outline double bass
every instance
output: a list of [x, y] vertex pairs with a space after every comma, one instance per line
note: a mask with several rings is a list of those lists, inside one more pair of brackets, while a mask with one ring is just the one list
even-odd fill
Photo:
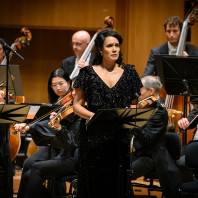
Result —
[[[183, 111], [179, 111], [174, 109], [173, 108], [174, 95], [167, 95], [165, 100], [165, 104], [167, 108], [168, 112], [168, 119], [169, 117], [168, 124], [168, 131], [178, 132], [179, 131], [179, 127], [178, 126], [177, 121], [183, 117], [181, 116], [187, 117], [187, 111], [185, 107]], [[189, 12], [184, 22], [183, 23], [182, 29], [176, 53], [176, 56], [183, 56], [183, 55], [185, 44], [186, 37], [188, 28], [188, 24], [189, 24], [193, 25], [197, 20], [198, 11], [198, 7], [197, 3], [196, 3]], [[184, 97], [184, 104], [186, 99]], [[179, 100], [178, 102], [180, 102]]]

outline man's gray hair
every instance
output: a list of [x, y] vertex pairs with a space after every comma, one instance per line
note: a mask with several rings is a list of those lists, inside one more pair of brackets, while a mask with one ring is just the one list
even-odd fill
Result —
[[161, 87], [162, 89], [162, 84], [160, 80], [160, 77], [158, 76], [145, 76], [141, 79], [144, 80], [144, 87], [149, 90], [149, 89], [153, 88], [155, 91], [155, 93], [159, 94], [160, 92]]

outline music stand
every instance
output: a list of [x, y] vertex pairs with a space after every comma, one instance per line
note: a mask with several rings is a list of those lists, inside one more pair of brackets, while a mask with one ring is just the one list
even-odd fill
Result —
[[[130, 108], [117, 108], [113, 109], [101, 109], [97, 110], [92, 119], [87, 122], [86, 127], [88, 129], [92, 129], [93, 126], [94, 128], [95, 122], [108, 123], [110, 126], [112, 122], [120, 123], [120, 126], [125, 129], [131, 129], [139, 127], [143, 127], [154, 114], [158, 109], [158, 108]], [[119, 198], [123, 198], [125, 196], [123, 190], [123, 184], [122, 169], [122, 165], [120, 161], [121, 160], [119, 160], [118, 175], [118, 196]], [[117, 135], [118, 145], [118, 159], [120, 159], [121, 159], [121, 154], [120, 150], [121, 144], [121, 135], [119, 131]]]
[[86, 125], [87, 129], [93, 128], [95, 120], [96, 122], [97, 121], [103, 122], [101, 121], [110, 122], [118, 122], [121, 124], [122, 128], [126, 128], [130, 129], [139, 127], [143, 127], [154, 114], [157, 110], [157, 108], [153, 109], [153, 108], [117, 108], [113, 109], [101, 109], [97, 110], [95, 114], [91, 120], [90, 119]]
[[[49, 104], [43, 103], [21, 103], [25, 105], [30, 105], [30, 107], [27, 117], [28, 120], [31, 120], [31, 122], [34, 120], [43, 116], [46, 114], [50, 113], [51, 112], [55, 109], [59, 107], [60, 107], [62, 106]], [[49, 117], [50, 116], [46, 117], [49, 118]]]
[[[18, 105], [4, 104], [0, 104], [0, 123], [6, 125], [6, 130], [5, 128], [6, 133], [5, 150], [5, 155], [4, 153], [5, 159], [4, 157], [5, 169], [5, 181], [4, 181], [6, 185], [5, 186], [5, 191], [8, 197], [12, 198], [10, 197], [12, 197], [11, 193], [13, 191], [9, 189], [9, 178], [8, 168], [10, 167], [9, 162], [9, 135], [8, 130], [9, 132], [8, 125], [9, 124], [17, 122], [24, 122], [26, 118], [27, 114], [29, 110], [29, 106], [25, 105]], [[11, 180], [10, 182], [13, 183]], [[9, 193], [9, 196], [8, 195]]]
[[[187, 97], [193, 95], [198, 95], [198, 80], [197, 76], [198, 72], [198, 57], [193, 57], [187, 56], [189, 57], [181, 56], [182, 57], [175, 56], [159, 55], [155, 55], [155, 57], [157, 73], [159, 75], [167, 93], [167, 94], [172, 95], [179, 95], [184, 96], [184, 117], [187, 117]], [[183, 133], [183, 145], [187, 143], [187, 138], [186, 129]]]

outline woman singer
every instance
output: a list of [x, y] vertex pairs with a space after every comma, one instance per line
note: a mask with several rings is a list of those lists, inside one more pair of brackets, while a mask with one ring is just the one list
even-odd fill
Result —
[[[74, 106], [74, 112], [83, 118], [90, 121], [98, 109], [125, 108], [130, 107], [134, 99], [136, 99], [136, 93], [140, 95], [140, 89], [142, 85], [141, 81], [133, 65], [125, 64], [122, 61], [122, 54], [119, 46], [122, 44], [122, 38], [116, 31], [104, 30], [98, 34], [95, 43], [95, 58], [93, 62], [93, 66], [89, 66], [82, 68], [74, 84], [75, 91]], [[79, 148], [79, 160], [80, 166], [77, 197], [80, 198], [91, 198], [112, 197], [116, 198], [123, 197], [127, 197], [127, 170], [129, 167], [129, 140], [128, 130], [123, 130], [121, 124], [117, 120], [96, 122], [91, 129], [85, 127], [85, 120], [80, 129]], [[83, 107], [87, 101], [87, 108]]]

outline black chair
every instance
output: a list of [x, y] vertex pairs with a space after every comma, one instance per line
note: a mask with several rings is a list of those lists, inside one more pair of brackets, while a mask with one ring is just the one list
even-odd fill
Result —
[[[187, 145], [185, 155], [185, 162], [187, 167], [197, 172], [198, 174], [198, 155], [197, 157], [198, 149], [198, 142], [196, 141], [197, 142], [192, 142]], [[194, 195], [194, 197], [198, 197], [198, 180], [194, 180], [196, 181], [185, 182], [187, 183], [182, 183], [179, 190], [180, 197], [187, 197], [187, 195]]]
[[[166, 147], [170, 155], [174, 161], [178, 160], [180, 158], [181, 148], [180, 137], [177, 133], [173, 133], [167, 132], [166, 135]], [[148, 192], [148, 197], [151, 197], [151, 191], [158, 191], [162, 192], [162, 187], [157, 185], [154, 185], [154, 180], [158, 180], [158, 176], [156, 170], [152, 170], [148, 175], [145, 176], [150, 179], [148, 184], [143, 184], [135, 182], [132, 182], [132, 187], [134, 187], [147, 188]], [[162, 197], [164, 196], [162, 193]]]

